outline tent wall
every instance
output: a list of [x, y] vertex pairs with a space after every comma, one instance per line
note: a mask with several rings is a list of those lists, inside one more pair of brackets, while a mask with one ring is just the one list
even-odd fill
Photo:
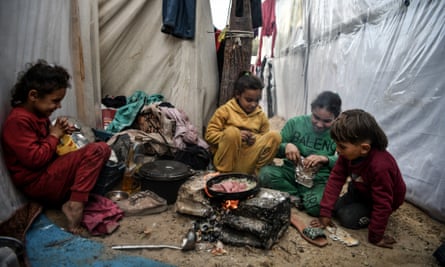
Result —
[[445, 72], [445, 1], [413, 0], [408, 7], [401, 1], [392, 0], [356, 1], [330, 1], [278, 0], [276, 8], [277, 16], [278, 34], [274, 62], [277, 90], [278, 114], [287, 118], [297, 115], [310, 112], [310, 103], [320, 91], [329, 90], [338, 92], [343, 99], [343, 109], [360, 108], [372, 113], [385, 131], [389, 139], [389, 150], [397, 159], [408, 187], [407, 200], [427, 211], [434, 218], [445, 222], [445, 173], [442, 168], [445, 163], [445, 154], [441, 144], [445, 138], [445, 119], [443, 115], [445, 111], [445, 80], [442, 76]]
[[99, 14], [100, 34], [101, 74], [103, 95], [130, 95], [137, 90], [144, 91], [149, 94], [162, 94], [168, 102], [185, 111], [200, 132], [212, 114], [216, 105], [218, 85], [215, 45], [214, 34], [209, 1], [196, 1], [196, 30], [194, 40], [181, 39], [161, 32], [162, 22], [162, 1], [138, 1], [104, 0], [100, 2]]

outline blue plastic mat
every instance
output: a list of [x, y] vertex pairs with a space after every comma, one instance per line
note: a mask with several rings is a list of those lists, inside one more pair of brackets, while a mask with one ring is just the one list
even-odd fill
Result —
[[130, 256], [122, 253], [106, 258], [105, 248], [103, 244], [75, 235], [69, 233], [62, 230], [56, 225], [48, 219], [45, 215], [41, 214], [36, 219], [31, 226], [26, 235], [26, 251], [30, 264], [34, 267], [65, 266], [93, 266], [97, 267], [104, 266], [110, 267], [131, 266], [168, 267], [173, 266], [145, 258], [134, 256]]

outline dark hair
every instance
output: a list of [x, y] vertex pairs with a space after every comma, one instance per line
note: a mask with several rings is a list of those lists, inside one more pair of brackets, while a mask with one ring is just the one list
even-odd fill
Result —
[[260, 78], [259, 78], [253, 74], [249, 71], [242, 71], [238, 76], [237, 80], [235, 81], [234, 88], [234, 96], [238, 95], [242, 93], [247, 89], [263, 89], [264, 85]]
[[348, 142], [354, 144], [358, 144], [362, 142], [368, 141], [371, 143], [371, 147], [374, 147], [380, 150], [385, 150], [388, 144], [387, 136], [378, 124], [372, 115], [360, 109], [351, 109], [341, 113], [333, 123], [330, 130], [330, 135], [335, 142]]
[[313, 110], [316, 108], [324, 108], [328, 111], [332, 113], [336, 117], [340, 114], [341, 110], [341, 106], [342, 102], [340, 96], [336, 93], [329, 91], [325, 91], [321, 93], [317, 96], [317, 97], [311, 104], [311, 109]]
[[11, 91], [12, 96], [11, 105], [15, 107], [26, 102], [29, 91], [33, 89], [37, 91], [38, 97], [42, 97], [53, 92], [54, 91], [63, 88], [69, 88], [70, 86], [69, 80], [70, 76], [66, 69], [60, 66], [48, 64], [44, 59], [40, 59], [35, 63], [30, 63], [26, 64], [26, 69], [18, 74], [17, 81]]

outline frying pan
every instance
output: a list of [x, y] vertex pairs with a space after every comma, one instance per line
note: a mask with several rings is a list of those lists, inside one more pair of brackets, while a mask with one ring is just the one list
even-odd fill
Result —
[[[220, 200], [241, 200], [257, 194], [259, 190], [259, 184], [258, 179], [254, 176], [243, 173], [223, 173], [225, 174], [220, 174], [213, 177], [206, 181], [206, 192], [209, 197], [213, 199]], [[238, 180], [236, 179], [242, 180], [246, 180], [250, 182], [254, 183], [254, 187], [240, 192], [221, 192], [210, 189], [214, 185], [225, 181], [226, 180]]]

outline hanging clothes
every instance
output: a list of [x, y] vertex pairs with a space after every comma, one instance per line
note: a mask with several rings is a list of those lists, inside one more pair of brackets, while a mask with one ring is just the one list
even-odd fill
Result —
[[163, 0], [162, 10], [163, 20], [163, 24], [161, 29], [162, 33], [171, 34], [176, 37], [180, 38], [189, 39], [193, 39], [195, 34], [196, 0], [189, 0], [185, 1], [181, 0]]
[[251, 5], [252, 23], [252, 28], [255, 29], [261, 27], [262, 27], [262, 5], [261, 0], [251, 0]]
[[[261, 6], [262, 6], [261, 0], [250, 0], [251, 14], [252, 24], [252, 28], [255, 29], [257, 28], [262, 27], [262, 10]], [[243, 12], [243, 1], [237, 1], [236, 4], [236, 12], [237, 16], [242, 16]]]
[[273, 58], [274, 56], [274, 49], [275, 41], [277, 33], [276, 21], [275, 10], [275, 0], [265, 0], [262, 4], [262, 21], [263, 23], [259, 43], [257, 60], [256, 65], [259, 66], [261, 65], [262, 55], [262, 45], [263, 37], [267, 36], [268, 37], [272, 36], [272, 45], [270, 53], [270, 57]]

